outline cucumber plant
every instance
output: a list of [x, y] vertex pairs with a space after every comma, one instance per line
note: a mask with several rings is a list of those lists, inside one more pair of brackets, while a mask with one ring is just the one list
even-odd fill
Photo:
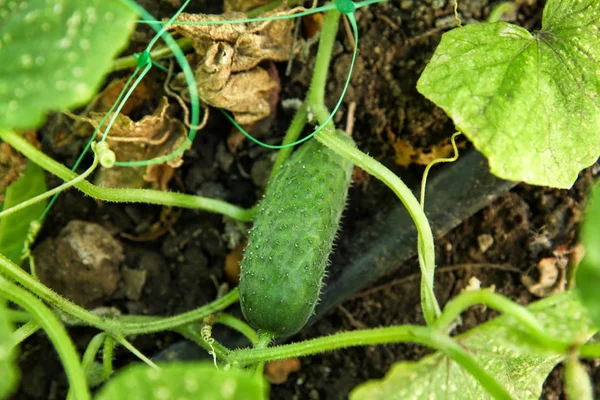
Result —
[[[193, 125], [197, 125], [199, 103], [193, 73], [180, 48], [166, 31], [190, 0], [167, 22], [158, 22], [132, 0], [91, 1], [59, 0], [52, 4], [39, 0], [0, 3], [1, 35], [0, 59], [8, 72], [0, 77], [0, 138], [37, 165], [68, 182], [55, 192], [74, 186], [92, 197], [109, 201], [150, 203], [202, 209], [254, 223], [243, 262], [240, 288], [200, 308], [168, 318], [128, 315], [112, 318], [101, 317], [65, 300], [19, 267], [2, 253], [0, 258], [0, 398], [7, 398], [14, 389], [17, 375], [15, 360], [17, 346], [39, 328], [45, 330], [63, 362], [73, 397], [79, 400], [91, 398], [88, 385], [105, 383], [96, 396], [100, 399], [130, 397], [162, 399], [180, 397], [265, 398], [268, 388], [260, 373], [264, 362], [356, 346], [408, 342], [429, 346], [438, 352], [416, 363], [399, 363], [382, 382], [369, 382], [352, 393], [353, 398], [388, 398], [399, 393], [417, 398], [465, 398], [469, 393], [478, 398], [526, 398], [539, 396], [542, 383], [553, 366], [566, 358], [566, 385], [572, 398], [590, 395], [589, 379], [583, 372], [578, 358], [600, 358], [600, 345], [585, 342], [598, 331], [597, 309], [600, 298], [594, 288], [599, 282], [597, 250], [591, 252], [580, 269], [581, 289], [542, 301], [526, 308], [490, 291], [470, 291], [457, 296], [441, 310], [433, 293], [434, 253], [432, 231], [419, 202], [397, 175], [364, 153], [344, 134], [337, 132], [324, 102], [327, 74], [341, 14], [347, 15], [359, 45], [354, 11], [381, 0], [352, 1], [345, 0], [275, 18], [290, 18], [321, 11], [326, 12], [310, 89], [288, 130], [264, 199], [256, 209], [246, 210], [224, 202], [188, 195], [136, 189], [109, 189], [95, 186], [84, 178], [98, 166], [134, 166], [139, 164], [115, 160], [106, 145], [93, 145], [94, 164], [81, 176], [58, 163], [19, 136], [13, 129], [37, 128], [44, 114], [55, 107], [72, 107], [87, 102], [110, 60], [129, 36], [136, 12], [158, 32], [143, 53], [132, 57], [134, 72], [112, 110], [116, 116], [133, 89], [153, 65], [154, 44], [162, 37], [176, 57], [189, 85]], [[291, 335], [303, 327], [317, 302], [324, 272], [343, 209], [353, 163], [385, 183], [403, 202], [417, 225], [422, 307], [427, 326], [408, 325], [345, 332], [292, 344], [270, 347], [271, 337]], [[550, 70], [569, 73], [572, 81], [547, 89], [546, 69], [540, 67], [537, 83], [555, 95], [537, 101], [548, 100], [562, 113], [579, 112], [579, 126], [585, 128], [598, 119], [598, 0], [549, 0], [544, 13], [544, 30], [532, 38], [521, 29], [501, 23], [461, 28], [448, 34], [418, 86], [451, 115], [466, 134], [486, 132], [493, 127], [481, 126], [480, 113], [505, 111], [500, 95], [520, 106], [528, 101], [519, 98], [529, 81], [519, 80], [518, 90], [507, 89], [495, 79], [503, 73], [491, 67], [492, 77], [482, 73], [477, 82], [470, 78], [464, 86], [454, 81], [459, 71], [464, 76], [464, 57], [454, 57], [463, 37], [477, 36], [462, 53], [477, 54], [498, 42], [519, 53], [512, 57], [530, 66], [533, 45], [541, 59], [550, 58]], [[205, 363], [153, 363], [127, 341], [130, 336], [173, 330], [211, 352], [219, 369]], [[506, 315], [456, 338], [449, 334], [459, 314], [475, 304], [484, 304]], [[230, 350], [210, 336], [212, 324], [223, 324], [248, 336], [253, 348]], [[81, 324], [95, 327], [101, 331], [89, 344], [81, 361], [64, 326]], [[116, 343], [128, 349], [149, 365], [137, 365], [114, 374], [112, 355]], [[41, 63], [43, 96], [35, 102], [27, 88], [16, 87], [14, 82], [30, 78], [35, 63]], [[86, 41], [69, 51], [55, 53], [52, 48], [33, 48], [33, 39], [42, 36], [69, 49], [76, 37]], [[311, 115], [319, 125], [308, 142], [287, 158]], [[586, 223], [583, 240], [596, 250], [599, 224]], [[247, 323], [223, 312], [240, 299]], [[110, 29], [109, 40], [99, 40], [100, 27], [117, 20], [121, 29]], [[551, 139], [565, 129], [563, 122], [548, 118]], [[589, 210], [591, 222], [599, 218], [598, 194]], [[29, 241], [23, 229], [12, 238], [18, 245]], [[28, 22], [43, 32], [26, 31], [20, 22]], [[63, 81], [66, 68], [80, 79]], [[572, 7], [576, 18], [568, 20], [561, 15]], [[192, 142], [196, 129], [192, 128], [182, 151]], [[589, 164], [589, 160], [574, 160], [574, 169]], [[77, 48], [93, 54], [94, 58], [84, 60]], [[109, 135], [114, 118], [107, 123], [103, 140]], [[494, 51], [494, 59], [501, 62], [508, 56]], [[556, 185], [563, 186], [571, 173], [566, 173]], [[7, 300], [26, 311], [7, 308]], [[517, 77], [514, 72], [510, 65], [504, 76]], [[13, 218], [8, 207], [0, 217]], [[498, 139], [496, 145], [508, 147], [507, 141]], [[102, 347], [102, 365], [95, 361]], [[441, 98], [433, 96], [434, 89], [443, 92]], [[251, 19], [218, 23], [246, 23]], [[34, 201], [54, 194], [52, 190]], [[478, 101], [487, 95], [484, 107]], [[475, 96], [464, 96], [476, 88]], [[436, 89], [431, 82], [444, 83]], [[29, 114], [15, 112], [27, 108]]]

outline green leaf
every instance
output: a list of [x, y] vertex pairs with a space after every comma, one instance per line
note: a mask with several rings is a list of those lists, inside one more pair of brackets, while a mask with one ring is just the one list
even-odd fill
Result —
[[581, 240], [585, 250], [585, 255], [577, 270], [576, 277], [576, 283], [579, 294], [583, 303], [587, 308], [596, 325], [600, 328], [600, 219], [600, 185], [596, 185], [593, 189], [590, 197], [587, 212], [581, 230]]
[[14, 389], [19, 377], [18, 371], [15, 366], [15, 363], [17, 354], [16, 350], [12, 345], [12, 335], [13, 327], [7, 316], [6, 309], [7, 303], [5, 299], [0, 298], [0, 399], [8, 398]]
[[600, 154], [600, 25], [600, 0], [549, 0], [544, 11], [542, 30], [533, 34], [520, 27], [502, 22], [469, 25], [444, 34], [440, 44], [417, 84], [417, 90], [447, 112], [457, 126], [488, 159], [492, 172], [501, 178], [569, 189], [580, 170], [593, 164]]
[[[15, 263], [20, 264], [21, 250], [28, 236], [31, 222], [37, 220], [42, 214], [46, 205], [46, 201], [41, 201], [31, 206], [18, 211], [5, 217], [0, 220], [0, 254], [2, 254]], [[47, 190], [44, 171], [39, 166], [29, 161], [21, 177], [7, 189], [4, 205], [5, 210], [42, 193]]]
[[97, 90], [114, 57], [126, 44], [134, 25], [136, 15], [120, 0], [21, 0], [17, 1], [0, 1], [0, 127], [19, 129], [35, 128], [42, 123], [44, 115], [50, 111], [79, 106], [85, 104]]
[[160, 364], [160, 370], [152, 369], [145, 365], [138, 364], [124, 369], [106, 383], [95, 398], [97, 400], [109, 400], [125, 398], [129, 400], [205, 399], [220, 400], [245, 400], [266, 399], [266, 384], [262, 376], [247, 373], [240, 370], [217, 370], [212, 363], [202, 362], [204, 363], [176, 363]]
[[[532, 346], [517, 321], [508, 316], [503, 316], [479, 326], [456, 338], [478, 361], [481, 365], [507, 389], [515, 399], [539, 399], [543, 383], [556, 364], [562, 360], [564, 356]], [[436, 353], [417, 362], [400, 362], [394, 365], [383, 380], [370, 381], [354, 389], [350, 399], [442, 399], [446, 400], [471, 399], [487, 399], [491, 397], [471, 375], [441, 353]], [[574, 293], [563, 293], [538, 302], [528, 307], [544, 327], [548, 335], [568, 341], [588, 337], [594, 333], [584, 308]]]

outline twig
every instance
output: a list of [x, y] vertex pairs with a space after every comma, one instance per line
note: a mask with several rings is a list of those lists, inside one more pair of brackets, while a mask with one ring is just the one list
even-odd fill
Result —
[[348, 18], [345, 14], [343, 17], [343, 23], [347, 38], [353, 51], [354, 51], [356, 45], [354, 39], [353, 35], [352, 30], [349, 23]]
[[351, 313], [344, 307], [342, 305], [338, 305], [338, 309], [344, 314], [349, 321], [352, 326], [357, 329], [366, 329], [369, 327], [368, 326], [361, 322], [355, 319]]

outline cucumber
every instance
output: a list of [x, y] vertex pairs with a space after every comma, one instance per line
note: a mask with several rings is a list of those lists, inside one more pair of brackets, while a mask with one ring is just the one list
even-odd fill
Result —
[[[353, 164], [322, 145], [316, 140], [310, 140], [299, 148], [280, 169], [267, 188], [265, 195], [259, 204], [253, 227], [250, 231], [248, 241], [241, 264], [241, 273], [239, 286], [241, 307], [246, 320], [254, 327], [277, 337], [288, 336], [299, 331], [313, 313], [318, 300], [327, 263], [345, 205], [352, 174]], [[335, 133], [353, 143], [352, 139], [343, 132]]]

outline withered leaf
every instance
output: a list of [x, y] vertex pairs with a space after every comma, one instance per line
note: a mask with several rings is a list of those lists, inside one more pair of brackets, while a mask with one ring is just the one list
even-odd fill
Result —
[[[117, 100], [120, 94], [129, 78], [124, 76], [124, 78], [113, 80], [97, 95], [92, 100], [85, 109], [85, 113], [89, 115], [92, 112], [105, 114], [113, 105]], [[159, 86], [153, 76], [149, 76], [150, 79], [144, 79], [136, 87], [121, 109], [121, 113], [125, 115], [130, 115], [139, 107], [140, 107], [151, 98]], [[89, 137], [92, 133], [85, 121], [76, 121], [73, 125], [72, 132], [78, 136]]]
[[[172, 29], [181, 34], [190, 38], [198, 57], [195, 73], [199, 94], [202, 100], [209, 105], [231, 111], [238, 122], [243, 125], [250, 125], [270, 115], [273, 109], [273, 97], [277, 98], [280, 90], [279, 78], [276, 73], [270, 72], [259, 64], [266, 61], [287, 61], [291, 55], [292, 41], [292, 22], [288, 20], [239, 24], [215, 25], [173, 25]], [[193, 21], [238, 20], [247, 18], [246, 14], [239, 12], [228, 12], [221, 15], [187, 14], [182, 12], [177, 21]], [[278, 8], [263, 16], [284, 12], [285, 8]]]
[[[0, 145], [0, 195], [9, 186], [20, 178], [23, 170], [27, 164], [27, 159], [22, 154], [15, 150], [6, 142], [2, 142]], [[27, 131], [21, 135], [30, 143], [39, 148], [39, 143], [35, 132], [31, 131]]]
[[565, 290], [566, 284], [566, 267], [568, 263], [568, 255], [560, 255], [555, 253], [553, 257], [542, 258], [537, 265], [537, 267], [539, 274], [539, 280], [537, 281], [526, 275], [521, 276], [521, 281], [527, 288], [529, 292], [539, 297], [547, 297]]
[[[117, 116], [107, 139], [111, 149], [115, 152], [118, 161], [141, 161], [169, 154], [178, 148], [185, 142], [187, 131], [183, 123], [168, 115], [169, 103], [167, 97], [163, 97], [153, 114], [144, 117], [138, 121], [131, 120], [128, 116], [121, 114]], [[183, 162], [181, 155], [165, 163], [143, 167], [114, 167], [109, 169], [101, 168], [97, 177], [97, 184], [109, 187], [121, 187], [134, 188], [145, 187], [149, 181], [156, 187], [165, 190], [169, 181], [173, 175], [174, 169], [179, 167]], [[90, 123], [95, 129], [106, 114], [102, 113], [90, 112], [90, 118], [80, 117], [74, 118]]]

